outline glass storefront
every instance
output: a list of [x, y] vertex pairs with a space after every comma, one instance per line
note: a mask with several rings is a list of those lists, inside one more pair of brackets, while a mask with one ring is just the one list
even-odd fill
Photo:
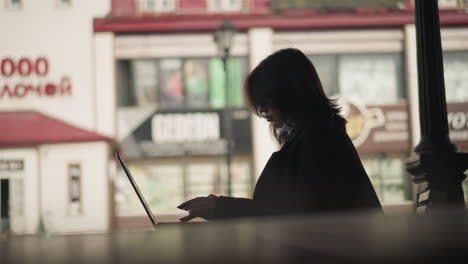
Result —
[[[220, 58], [165, 58], [161, 59], [145, 59], [121, 60], [117, 61], [119, 96], [119, 107], [135, 107], [149, 105], [155, 106], [159, 109], [173, 110], [192, 109], [220, 109], [225, 107], [226, 96], [225, 91], [225, 82], [226, 78], [223, 63]], [[244, 107], [242, 91], [243, 80], [248, 72], [247, 57], [232, 57], [227, 61], [228, 75], [228, 99], [231, 107]]]
[[372, 54], [340, 54], [312, 55], [308, 56], [316, 68], [322, 82], [323, 88], [328, 96], [338, 95], [355, 98], [365, 104], [384, 104], [395, 103], [405, 99], [403, 80], [404, 69], [402, 65], [402, 54], [398, 53], [374, 53]]
[[[450, 105], [451, 103], [468, 104], [468, 51], [444, 51], [443, 57], [444, 63], [444, 77], [447, 103]], [[464, 130], [466, 138], [468, 134], [468, 111], [460, 111], [451, 117], [449, 112], [449, 127]], [[465, 201], [468, 201], [468, 180], [464, 180], [463, 185], [465, 197]], [[468, 148], [458, 146], [458, 152], [468, 152]], [[451, 136], [455, 136], [455, 131], [451, 131]], [[468, 170], [464, 172], [468, 176]]]
[[411, 200], [410, 186], [410, 182], [408, 180], [410, 176], [406, 173], [405, 162], [406, 156], [402, 154], [398, 155], [394, 154], [389, 155], [385, 153], [379, 153], [371, 155], [362, 155], [361, 159], [370, 179], [381, 202], [388, 204], [399, 203]]
[[[373, 53], [371, 54], [332, 54], [310, 55], [309, 57], [315, 66], [320, 77], [325, 91], [330, 96], [338, 95], [342, 97], [351, 98], [361, 104], [361, 108], [373, 107], [390, 108], [382, 113], [385, 120], [382, 124], [389, 132], [387, 136], [396, 136], [403, 132], [409, 135], [407, 124], [406, 103], [406, 89], [404, 83], [403, 55], [399, 53]], [[363, 144], [357, 144], [363, 163], [382, 203], [400, 203], [412, 199], [410, 177], [405, 168], [405, 161], [411, 148], [408, 144], [398, 151], [384, 149], [369, 151], [369, 145]], [[468, 51], [444, 51], [444, 67], [446, 95], [448, 107], [450, 134], [454, 142], [466, 142], [468, 133], [468, 112], [466, 111], [468, 102]], [[361, 115], [359, 120], [376, 119], [376, 115]], [[356, 125], [348, 126], [356, 120], [356, 116], [347, 117], [348, 121], [347, 129]], [[392, 117], [397, 118], [406, 123], [406, 128], [402, 122], [388, 123]], [[465, 191], [465, 196], [468, 200], [468, 180], [463, 183]], [[466, 145], [460, 144], [458, 151], [467, 152]], [[376, 108], [368, 108], [367, 110], [376, 110]], [[396, 104], [404, 104], [397, 108]], [[377, 143], [382, 146], [384, 142]], [[373, 133], [369, 133], [370, 138]]]
[[[129, 162], [129, 167], [134, 177], [154, 214], [158, 215], [165, 214], [173, 214], [182, 213], [176, 206], [189, 199], [201, 196], [206, 196], [210, 194], [223, 195], [227, 195], [227, 175], [224, 157], [211, 158], [195, 157], [190, 158], [189, 157], [178, 159], [165, 159], [138, 161]], [[116, 198], [117, 216], [143, 216], [145, 213], [126, 176], [123, 171], [119, 171], [116, 181]], [[252, 192], [251, 156], [238, 156], [233, 159], [231, 166], [232, 184], [233, 196], [240, 197], [251, 197]]]
[[468, 103], [468, 51], [445, 51], [443, 55], [444, 65], [444, 77], [446, 93], [446, 97], [447, 103], [455, 103], [459, 102]]
[[[364, 122], [371, 120], [377, 122], [379, 110], [386, 121], [372, 128], [377, 131], [387, 129], [386, 137], [369, 132], [368, 139], [357, 147], [363, 163], [381, 201], [385, 204], [394, 204], [403, 203], [412, 199], [411, 179], [405, 169], [405, 161], [410, 150], [409, 141], [399, 141], [397, 149], [386, 150], [386, 146], [392, 145], [391, 139], [404, 133], [409, 136], [407, 113], [406, 89], [404, 83], [405, 72], [402, 53], [372, 53], [368, 54], [330, 54], [310, 55], [309, 57], [316, 67], [327, 95], [352, 98], [360, 104], [357, 108], [360, 112], [364, 106], [369, 113], [347, 117], [348, 121], [360, 120]], [[221, 58], [160, 58], [152, 59], [118, 60], [117, 65], [119, 84], [119, 118], [125, 114], [125, 119], [135, 122], [128, 114], [147, 111], [148, 107], [155, 111], [165, 111], [188, 112], [196, 110], [223, 109], [226, 101], [224, 68]], [[156, 214], [174, 214], [179, 212], [176, 206], [185, 200], [199, 196], [205, 196], [211, 193], [221, 195], [227, 195], [227, 181], [225, 159], [223, 155], [203, 156], [161, 157], [128, 161], [130, 167], [145, 196]], [[444, 53], [445, 82], [448, 103], [468, 103], [468, 89], [465, 89], [468, 64], [468, 52], [451, 51]], [[232, 167], [232, 195], [239, 197], [250, 197], [254, 186], [251, 153], [235, 155]], [[241, 109], [245, 108], [242, 95], [243, 80], [248, 72], [247, 59], [243, 57], [233, 57], [228, 62], [228, 96], [230, 105]], [[126, 178], [120, 173], [117, 182], [116, 202], [118, 216], [142, 216], [144, 213]], [[147, 113], [146, 117], [142, 114], [136, 119], [145, 120], [152, 117]], [[466, 198], [468, 198], [468, 180], [464, 184]], [[362, 127], [357, 126], [359, 134], [365, 133]], [[389, 142], [377, 142], [375, 138]], [[124, 141], [125, 135], [119, 139]]]
[[[408, 145], [403, 141], [395, 141], [401, 146], [398, 154], [387, 154], [396, 150], [368, 150], [386, 147], [381, 147], [384, 142], [379, 142], [376, 138], [387, 139], [390, 143], [393, 135], [404, 132], [408, 138], [408, 130], [402, 130], [406, 125], [407, 119], [400, 117], [405, 114], [404, 106], [397, 105], [405, 101], [405, 88], [403, 82], [404, 69], [402, 65], [403, 55], [399, 53], [373, 53], [371, 54], [332, 54], [312, 55], [308, 56], [315, 66], [320, 77], [326, 94], [332, 97], [349, 98], [352, 104], [342, 105], [342, 112], [348, 120], [347, 128], [348, 132], [359, 152], [364, 166], [381, 202], [387, 204], [400, 203], [411, 199], [410, 184], [410, 179], [405, 170], [405, 161]], [[372, 130], [383, 130], [392, 126], [400, 130], [372, 132]], [[366, 124], [374, 123], [369, 127], [366, 131]], [[363, 135], [368, 135], [363, 140]]]
[[[222, 58], [169, 58], [121, 60], [117, 61], [119, 101], [118, 117], [119, 127], [119, 140], [122, 145], [124, 155], [135, 179], [152, 210], [158, 215], [164, 214], [168, 215], [183, 213], [175, 207], [186, 200], [199, 196], [206, 196], [210, 194], [227, 195], [228, 182], [225, 152], [223, 145], [226, 133], [224, 127], [226, 99], [226, 78]], [[233, 153], [231, 167], [231, 188], [233, 197], [251, 197], [253, 186], [252, 162], [250, 136], [250, 117], [244, 105], [242, 87], [248, 68], [246, 57], [232, 57], [227, 62], [228, 73], [227, 84], [229, 104], [232, 108], [233, 139], [236, 144]], [[116, 182], [115, 200], [117, 217], [146, 215], [123, 171], [119, 170]]]

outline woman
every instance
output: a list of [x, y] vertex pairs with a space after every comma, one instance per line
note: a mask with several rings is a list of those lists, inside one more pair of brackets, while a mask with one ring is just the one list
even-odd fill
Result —
[[211, 219], [234, 217], [319, 212], [354, 209], [381, 209], [380, 203], [351, 141], [345, 130], [345, 119], [338, 114], [340, 110], [333, 100], [328, 99], [325, 94], [315, 68], [310, 61], [299, 49], [283, 49], [267, 57], [250, 73], [245, 82], [244, 89], [246, 101], [253, 112], [268, 121], [274, 136], [281, 145], [281, 149], [273, 153], [260, 176], [255, 188], [253, 199], [227, 197], [211, 195], [192, 199], [178, 206], [178, 208], [188, 211], [189, 215], [179, 220], [186, 221], [196, 217]]

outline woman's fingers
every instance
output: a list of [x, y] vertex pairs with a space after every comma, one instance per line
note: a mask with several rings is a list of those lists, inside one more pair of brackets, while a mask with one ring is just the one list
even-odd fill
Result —
[[179, 219], [181, 222], [185, 222], [189, 221], [194, 218], [195, 218], [195, 216], [189, 215], [184, 217], [183, 217]]
[[185, 207], [186, 208], [193, 203], [200, 200], [201, 199], [206, 197], [197, 197], [195, 198], [194, 198], [183, 203], [178, 206], [179, 209], [184, 209], [185, 211]]
[[197, 217], [208, 219], [212, 218], [214, 214], [216, 199], [218, 197], [212, 194], [206, 197], [198, 197], [185, 202], [178, 206], [179, 209], [185, 210], [189, 212], [189, 215], [185, 216], [179, 220], [185, 222]]
[[178, 206], [179, 209], [186, 210], [191, 207], [199, 207], [204, 205], [209, 204], [213, 201], [210, 201], [218, 196], [216, 196], [212, 194], [206, 197], [198, 197], [185, 202]]
[[207, 211], [208, 208], [206, 207], [191, 207], [187, 210], [189, 213], [190, 214], [178, 220], [185, 222], [197, 217], [206, 218], [208, 212]]

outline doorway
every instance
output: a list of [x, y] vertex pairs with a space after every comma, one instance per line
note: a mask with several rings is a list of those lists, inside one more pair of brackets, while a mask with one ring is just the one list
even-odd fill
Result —
[[10, 198], [9, 179], [0, 179], [0, 232], [9, 232], [10, 230], [10, 211], [9, 204], [10, 204], [9, 200]]

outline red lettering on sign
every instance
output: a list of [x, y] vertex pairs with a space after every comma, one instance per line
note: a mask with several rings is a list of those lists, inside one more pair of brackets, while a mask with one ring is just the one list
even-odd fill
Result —
[[60, 91], [61, 95], [68, 94], [66, 95], [71, 95], [72, 91], [72, 87], [71, 82], [69, 77], [62, 77], [62, 79], [60, 85]]
[[16, 97], [20, 97], [20, 98], [24, 97], [27, 93], [28, 90], [26, 89], [25, 85], [24, 85], [20, 83], [16, 85], [14, 90], [14, 94]]
[[0, 66], [1, 74], [4, 76], [10, 76], [14, 74], [15, 70], [15, 66], [14, 61], [10, 58], [4, 58], [1, 62]]
[[17, 63], [11, 58], [5, 58], [1, 60], [0, 69], [3, 76], [11, 76], [18, 72], [22, 76], [28, 76], [35, 73], [40, 76], [44, 76], [48, 73], [49, 69], [49, 64], [47, 59], [43, 57], [39, 57], [34, 61], [32, 61], [28, 58], [24, 57], [19, 59]]
[[45, 94], [49, 96], [53, 96], [56, 92], [57, 88], [56, 90], [56, 85], [52, 84], [53, 83], [48, 83], [47, 85], [46, 83], [44, 90]]
[[[0, 98], [5, 97], [16, 98], [14, 97], [20, 98], [24, 97], [31, 93], [40, 96], [72, 95], [72, 84], [69, 76], [63, 76], [57, 84], [51, 81], [36, 83], [21, 82], [0, 84], [0, 94]], [[29, 76], [32, 74], [36, 74], [41, 77], [47, 75], [49, 71], [49, 61], [44, 57], [39, 57], [34, 60], [26, 57], [22, 57], [17, 61], [7, 57], [0, 60], [0, 75], [8, 77], [17, 74], [21, 75], [23, 77]]]
[[23, 76], [27, 76], [30, 75], [33, 67], [31, 61], [27, 58], [21, 58], [18, 63], [18, 70], [19, 74]]
[[26, 88], [28, 91], [29, 93], [29, 91], [37, 93], [37, 95], [41, 95], [42, 93], [42, 86], [40, 85], [35, 85], [37, 86], [31, 85], [27, 85]]
[[12, 90], [11, 92], [8, 85], [6, 83], [3, 87], [3, 88], [0, 94], [0, 98], [2, 98], [3, 97], [6, 92], [10, 98], [13, 94]]
[[43, 76], [47, 74], [49, 69], [48, 61], [44, 57], [40, 57], [36, 60], [35, 65], [35, 71], [37, 75]]

